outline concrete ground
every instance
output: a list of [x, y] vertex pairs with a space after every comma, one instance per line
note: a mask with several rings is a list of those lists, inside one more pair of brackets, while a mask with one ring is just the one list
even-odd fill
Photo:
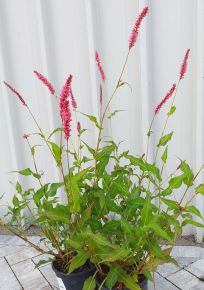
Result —
[[[33, 249], [20, 239], [14, 236], [9, 235], [5, 234], [0, 235], [0, 290], [17, 290], [21, 289], [28, 290], [32, 290], [65, 289], [58, 286], [58, 283], [49, 263], [40, 267], [38, 270], [35, 266], [41, 259], [46, 259], [45, 255], [40, 255], [37, 251]], [[155, 274], [155, 289], [153, 284], [149, 282], [149, 289], [164, 290], [178, 289], [187, 290], [204, 290], [204, 250], [203, 245], [195, 246], [193, 240], [189, 242], [181, 239], [178, 246], [173, 249], [172, 254], [176, 259], [180, 267], [170, 264], [166, 264], [159, 266], [157, 271]], [[29, 237], [35, 244], [39, 243], [39, 237], [35, 236]]]

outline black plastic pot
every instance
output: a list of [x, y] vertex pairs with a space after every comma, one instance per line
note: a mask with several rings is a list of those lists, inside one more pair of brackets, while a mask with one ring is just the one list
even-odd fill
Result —
[[94, 267], [85, 271], [76, 273], [65, 274], [61, 272], [56, 269], [54, 263], [52, 263], [52, 268], [55, 273], [56, 274], [60, 290], [81, 290], [83, 289], [83, 285], [85, 281], [88, 277], [93, 275], [95, 273], [95, 269]]
[[[145, 278], [138, 284], [142, 290], [148, 290], [148, 282], [147, 278], [143, 277]], [[108, 288], [104, 287], [102, 287], [101, 290], [110, 290]], [[98, 288], [100, 286], [99, 282], [98, 284], [97, 282]], [[128, 288], [125, 289], [128, 290]]]

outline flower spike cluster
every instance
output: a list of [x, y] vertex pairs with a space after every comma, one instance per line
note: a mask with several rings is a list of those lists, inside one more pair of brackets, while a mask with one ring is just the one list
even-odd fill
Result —
[[60, 104], [59, 102], [60, 110], [60, 115], [62, 120], [64, 135], [66, 140], [68, 140], [70, 138], [71, 126], [71, 113], [70, 106], [68, 98], [71, 94], [71, 89], [72, 75], [69, 75], [69, 76], [65, 84], [62, 89], [60, 96]]
[[103, 81], [105, 82], [106, 78], [104, 71], [101, 65], [101, 61], [98, 53], [96, 50], [95, 54], [95, 58], [97, 66], [99, 70], [99, 72]]
[[24, 139], [28, 139], [29, 135], [27, 134], [23, 134], [22, 137]]
[[174, 92], [176, 88], [176, 84], [174, 83], [173, 85], [166, 95], [162, 100], [156, 107], [155, 110], [155, 114], [158, 114], [160, 110], [163, 106], [168, 100], [172, 95]]
[[41, 74], [35, 70], [34, 72], [40, 81], [49, 89], [50, 93], [54, 95], [55, 91], [55, 90], [52, 84]]
[[77, 125], [77, 130], [79, 134], [81, 130], [81, 124], [78, 120]]
[[179, 77], [180, 81], [184, 76], [186, 72], [187, 68], [187, 63], [190, 51], [190, 49], [187, 49], [186, 53], [183, 60], [180, 70], [180, 79]]
[[140, 26], [141, 26], [142, 21], [146, 16], [149, 10], [148, 6], [144, 7], [137, 20], [136, 21], [131, 34], [129, 41], [129, 49], [131, 49], [135, 44], [137, 40], [138, 35]]
[[71, 103], [73, 108], [76, 109], [77, 109], [77, 103], [74, 96], [71, 88], [70, 89]]
[[22, 105], [27, 106], [27, 105], [24, 99], [20, 94], [20, 93], [15, 90], [17, 89], [15, 89], [10, 85], [6, 82], [4, 80], [4, 83], [12, 92], [16, 94], [20, 101], [21, 101]]

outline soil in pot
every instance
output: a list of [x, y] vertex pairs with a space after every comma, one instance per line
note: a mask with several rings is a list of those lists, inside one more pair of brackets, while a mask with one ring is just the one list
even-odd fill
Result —
[[67, 273], [66, 269], [62, 260], [58, 259], [57, 259], [53, 261], [52, 266], [53, 270], [56, 274], [60, 290], [82, 290], [85, 281], [88, 277], [93, 275], [96, 271], [94, 265], [89, 262], [91, 261], [87, 261], [83, 266], [71, 273]]

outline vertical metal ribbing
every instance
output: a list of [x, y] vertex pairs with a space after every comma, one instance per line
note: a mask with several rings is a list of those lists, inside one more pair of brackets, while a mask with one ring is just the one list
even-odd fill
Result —
[[[198, 170], [204, 161], [204, 113], [203, 115], [204, 107], [204, 37], [203, 33], [204, 21], [204, 3], [202, 0], [198, 0], [197, 3], [196, 15], [195, 16], [196, 21], [195, 30], [196, 34], [195, 45], [195, 59], [196, 61], [194, 66], [195, 70], [195, 84], [194, 82], [195, 87], [196, 103], [195, 126], [196, 134], [195, 156], [196, 170]], [[202, 195], [197, 195], [195, 201], [195, 205], [200, 211], [203, 216], [204, 210], [204, 199]], [[200, 243], [203, 241], [204, 236], [204, 232], [203, 228], [196, 228], [196, 241]], [[203, 183], [204, 177], [204, 170], [198, 177], [196, 183], [198, 184]]]

